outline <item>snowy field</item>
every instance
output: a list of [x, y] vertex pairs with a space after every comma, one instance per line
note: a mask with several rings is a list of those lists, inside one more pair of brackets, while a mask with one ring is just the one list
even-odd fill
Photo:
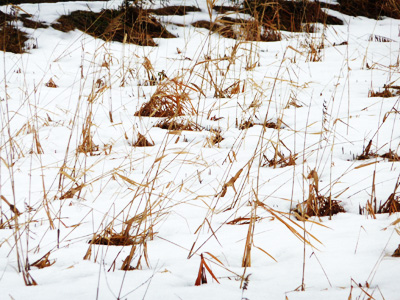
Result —
[[[169, 0], [168, 5], [193, 5], [201, 10], [180, 16], [155, 16], [176, 38], [156, 39], [157, 47], [103, 41], [77, 30], [62, 32], [51, 27], [34, 29], [19, 27], [29, 35], [28, 52], [23, 54], [0, 52], [0, 97], [1, 101], [0, 170], [0, 299], [149, 299], [325, 299], [400, 299], [400, 258], [391, 256], [400, 244], [399, 213], [377, 213], [390, 196], [399, 202], [400, 149], [400, 20], [385, 18], [378, 20], [347, 16], [331, 9], [325, 12], [342, 20], [344, 25], [316, 25], [313, 33], [281, 32], [282, 40], [274, 42], [248, 42], [238, 39], [230, 39], [191, 24], [197, 21], [217, 21], [222, 17], [204, 0]], [[30, 14], [32, 20], [52, 24], [62, 15], [78, 10], [100, 11], [104, 8], [117, 8], [122, 1], [83, 2], [21, 4], [18, 9], [1, 5], [0, 11]], [[159, 117], [144, 115], [143, 104], [162, 100], [173, 104], [181, 116]], [[344, 212], [318, 217], [305, 215], [308, 204], [319, 201], [342, 206]], [[202, 276], [207, 275], [207, 284], [196, 285]], [[391, 97], [381, 97], [384, 90], [391, 92]], [[227, 0], [215, 4], [234, 5]]]

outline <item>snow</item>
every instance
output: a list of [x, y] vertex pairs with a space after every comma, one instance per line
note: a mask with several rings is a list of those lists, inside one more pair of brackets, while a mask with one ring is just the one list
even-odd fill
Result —
[[[202, 9], [183, 16], [157, 16], [177, 38], [157, 39], [158, 47], [144, 47], [96, 39], [77, 30], [65, 33], [50, 28], [33, 30], [24, 28], [31, 38], [27, 44], [39, 46], [24, 54], [1, 53], [0, 67], [1, 129], [0, 193], [22, 213], [18, 218], [19, 230], [7, 227], [0, 230], [0, 299], [199, 299], [351, 299], [368, 299], [368, 293], [375, 299], [400, 300], [400, 260], [390, 256], [400, 243], [395, 223], [400, 214], [358, 215], [371, 197], [373, 177], [378, 204], [385, 201], [394, 190], [399, 174], [400, 163], [378, 157], [367, 160], [354, 160], [372, 139], [372, 151], [381, 155], [391, 150], [400, 154], [399, 96], [388, 98], [368, 97], [369, 90], [382, 91], [385, 84], [399, 85], [399, 20], [387, 18], [377, 21], [361, 17], [352, 17], [330, 10], [326, 12], [343, 20], [346, 25], [322, 26], [313, 34], [282, 32], [283, 40], [279, 42], [241, 42], [232, 63], [228, 60], [238, 42], [189, 25], [197, 20], [209, 20], [206, 0], [171, 0], [168, 5], [193, 5]], [[142, 62], [148, 58], [157, 73], [163, 71], [171, 78], [177, 77], [190, 87], [189, 97], [199, 114], [181, 117], [200, 125], [204, 130], [171, 132], [154, 126], [159, 119], [133, 116], [158, 88], [146, 84], [147, 76]], [[148, 265], [142, 256], [139, 270], [125, 271], [119, 269], [132, 247], [92, 245], [90, 259], [84, 260], [90, 241], [108, 227], [120, 232], [131, 217], [151, 209], [151, 215], [140, 226], [135, 221], [131, 234], [146, 233], [146, 247], [138, 245], [131, 265], [136, 266], [140, 256], [147, 251]], [[289, 211], [308, 198], [310, 180], [306, 178], [313, 169], [317, 170], [320, 194], [340, 200], [346, 212], [331, 217], [311, 218], [309, 222], [297, 221]], [[118, 7], [122, 1], [105, 2], [74, 2], [18, 5], [35, 19], [51, 25], [60, 15], [76, 10], [98, 10]], [[242, 262], [249, 226], [226, 224], [239, 217], [248, 217], [255, 215], [251, 267], [243, 268]], [[51, 266], [43, 269], [32, 267], [29, 273], [38, 285], [26, 287], [18, 268], [17, 247], [21, 264], [33, 263], [50, 251]], [[271, 160], [277, 144], [284, 156], [297, 153], [296, 165], [277, 168], [262, 166], [264, 153]], [[98, 149], [92, 157], [76, 151], [82, 140], [82, 131], [91, 110], [91, 134]], [[215, 282], [208, 273], [208, 284], [194, 286], [199, 270], [201, 252], [220, 283]], [[229, 98], [217, 98], [207, 71], [223, 90], [239, 80], [241, 92]], [[250, 119], [258, 124], [283, 121], [281, 130], [256, 126], [241, 131], [237, 125]], [[325, 43], [318, 62], [309, 61], [308, 45], [321, 43]], [[155, 147], [133, 147], [139, 133], [155, 143]], [[1, 201], [2, 222], [14, 216], [6, 203]], [[68, 190], [82, 184], [83, 188], [71, 198], [60, 199]], [[241, 170], [240, 175], [222, 198], [223, 186]], [[311, 244], [305, 244], [284, 225], [289, 224]], [[214, 146], [209, 140], [219, 131], [224, 140]], [[247, 289], [240, 289], [242, 278], [250, 274]], [[390, 42], [369, 41], [371, 36], [386, 37]], [[35, 143], [36, 136], [43, 150], [40, 154]], [[58, 88], [46, 87], [51, 78]], [[10, 6], [0, 6], [1, 11], [10, 12]], [[269, 209], [254, 205], [256, 199]], [[305, 291], [301, 291], [303, 268]], [[288, 105], [293, 99], [299, 106]]]

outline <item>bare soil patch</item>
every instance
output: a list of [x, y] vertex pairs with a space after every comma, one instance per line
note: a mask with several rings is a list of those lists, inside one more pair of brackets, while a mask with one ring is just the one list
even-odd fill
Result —
[[15, 53], [25, 53], [25, 43], [28, 39], [28, 35], [10, 23], [12, 21], [16, 18], [0, 11], [0, 50], [3, 51]]
[[194, 6], [167, 6], [165, 7], [164, 7], [156, 9], [148, 9], [147, 12], [152, 13], [158, 15], [181, 15], [179, 16], [185, 15], [189, 12], [197, 12], [201, 11], [200, 9]]
[[304, 24], [313, 23], [319, 23], [331, 25], [341, 25], [344, 23], [339, 19], [329, 15], [322, 11], [321, 8], [326, 7], [325, 4], [317, 2], [301, 1], [269, 0], [246, 0], [243, 2], [244, 12], [251, 15], [266, 27], [275, 30], [283, 30], [295, 32], [299, 32], [304, 31]]
[[400, 19], [400, 2], [396, 0], [378, 0], [380, 1], [372, 0], [338, 0], [339, 5], [327, 5], [331, 9], [336, 10], [344, 14], [352, 16], [362, 16], [374, 19], [379, 19], [384, 16], [393, 18]]
[[76, 29], [78, 29], [96, 38], [102, 39], [106, 41], [115, 41], [136, 44], [142, 46], [158, 46], [152, 38], [175, 38], [175, 36], [166, 30], [166, 28], [161, 24], [151, 15], [149, 11], [140, 9], [135, 7], [129, 7], [126, 9], [113, 10], [109, 9], [97, 13], [89, 11], [75, 11], [68, 15], [62, 15], [52, 27], [58, 30], [66, 32]]
[[[217, 33], [227, 38], [242, 39], [246, 41], [280, 41], [281, 37], [280, 30], [299, 32], [303, 31], [311, 32], [315, 29], [309, 23], [318, 23], [340, 25], [344, 24], [341, 20], [327, 14], [321, 10], [323, 4], [316, 2], [301, 1], [269, 0], [244, 0], [242, 4], [234, 7], [226, 6], [215, 6], [214, 10], [222, 14], [227, 14], [216, 22], [212, 23], [208, 21], [199, 21], [192, 24], [194, 27], [204, 28]], [[230, 12], [243, 13], [251, 15], [254, 19], [246, 20], [230, 16]]]

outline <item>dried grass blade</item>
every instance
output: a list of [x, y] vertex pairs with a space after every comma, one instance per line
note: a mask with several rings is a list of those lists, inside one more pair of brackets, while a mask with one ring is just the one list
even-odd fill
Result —
[[224, 265], [218, 258], [209, 252], [204, 252], [204, 253], [209, 255], [215, 260], [222, 265]]
[[271, 255], [267, 252], [261, 248], [253, 244], [253, 246], [261, 251], [267, 255], [271, 258], [276, 262], [278, 261]]

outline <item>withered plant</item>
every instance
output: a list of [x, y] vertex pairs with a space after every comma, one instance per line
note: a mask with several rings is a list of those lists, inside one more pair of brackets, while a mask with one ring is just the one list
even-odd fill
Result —
[[375, 153], [371, 151], [372, 143], [372, 138], [368, 143], [366, 147], [364, 149], [361, 155], [357, 156], [356, 160], [364, 160], [372, 158], [378, 157], [378, 154]]
[[311, 171], [307, 177], [308, 180], [310, 180], [309, 187], [308, 199], [298, 205], [293, 211], [297, 219], [302, 220], [307, 219], [310, 217], [315, 216], [319, 217], [326, 216], [330, 216], [341, 212], [345, 212], [344, 208], [341, 206], [340, 201], [332, 199], [331, 196], [326, 197], [319, 193], [318, 183], [319, 179], [317, 172], [315, 170], [311, 170]]
[[307, 56], [306, 61], [314, 62], [318, 62], [322, 60], [322, 55], [321, 50], [324, 49], [324, 42], [322, 38], [320, 42], [318, 42], [313, 39], [310, 40], [312, 41], [308, 41], [305, 46], [308, 51], [307, 52]]
[[376, 220], [376, 214], [387, 213], [390, 215], [395, 213], [400, 212], [400, 196], [397, 191], [400, 185], [400, 176], [396, 181], [393, 193], [392, 192], [384, 203], [380, 202], [378, 206], [375, 187], [375, 173], [374, 171], [372, 186], [371, 197], [366, 203], [365, 207], [359, 207], [359, 213], [371, 216]]
[[388, 89], [386, 88], [382, 91], [378, 91], [370, 90], [368, 93], [368, 97], [381, 97], [385, 98], [394, 97], [395, 95]]
[[154, 142], [153, 141], [149, 141], [145, 136], [138, 132], [137, 136], [137, 140], [136, 141], [133, 145], [135, 147], [149, 147], [154, 146]]
[[279, 146], [272, 143], [271, 144], [274, 149], [274, 154], [273, 158], [269, 159], [264, 153], [263, 156], [264, 161], [261, 166], [262, 167], [271, 167], [276, 168], [277, 166], [279, 167], [283, 167], [292, 166], [296, 164], [295, 162], [297, 158], [298, 154], [292, 154], [292, 151], [286, 147], [286, 146], [281, 140], [280, 143], [281, 144], [289, 151], [289, 155], [285, 156], [281, 151], [279, 151], [278, 147]]
[[30, 264], [31, 267], [35, 267], [39, 269], [40, 269], [52, 266], [56, 261], [57, 260], [49, 260], [49, 255], [50, 257], [51, 252], [49, 251], [42, 257], [36, 261]]
[[183, 130], [192, 131], [202, 131], [203, 129], [201, 126], [190, 120], [186, 119], [187, 120], [180, 118], [166, 118], [157, 122], [154, 126], [159, 128], [166, 129], [172, 131], [179, 131]]
[[203, 254], [200, 254], [200, 259], [201, 259], [199, 268], [198, 275], [195, 282], [195, 286], [197, 286], [208, 283], [207, 282], [206, 271], [207, 269], [208, 272], [217, 283], [219, 283], [218, 279], [215, 276], [211, 269], [206, 262], [204, 258]]
[[392, 150], [391, 151], [390, 148], [388, 152], [381, 155], [380, 157], [385, 158], [383, 159], [388, 159], [388, 161], [393, 162], [398, 162], [400, 161], [400, 157], [397, 153]]
[[94, 143], [92, 134], [93, 118], [93, 105], [100, 96], [104, 94], [104, 92], [109, 88], [106, 84], [98, 86], [94, 80], [92, 87], [92, 91], [87, 98], [87, 106], [85, 119], [82, 127], [81, 136], [81, 142], [79, 146], [78, 144], [77, 152], [80, 153], [88, 154], [92, 156], [99, 150], [99, 146]]
[[92, 126], [92, 116], [91, 107], [88, 112], [86, 117], [85, 122], [82, 128], [82, 139], [81, 144], [77, 147], [77, 152], [81, 153], [88, 154], [91, 156], [93, 156], [95, 152], [99, 150], [99, 146], [94, 143], [91, 130]]
[[191, 101], [189, 95], [189, 91], [196, 91], [195, 89], [187, 85], [180, 78], [176, 77], [175, 78], [166, 80], [160, 83], [148, 102], [144, 103], [140, 109], [135, 114], [135, 116], [160, 117], [167, 117], [171, 118], [179, 116], [190, 115], [195, 115], [197, 112]]
[[49, 80], [45, 85], [46, 86], [52, 88], [57, 88], [58, 86], [51, 77]]
[[392, 257], [400, 257], [400, 243], [397, 249], [396, 249], [392, 255]]

